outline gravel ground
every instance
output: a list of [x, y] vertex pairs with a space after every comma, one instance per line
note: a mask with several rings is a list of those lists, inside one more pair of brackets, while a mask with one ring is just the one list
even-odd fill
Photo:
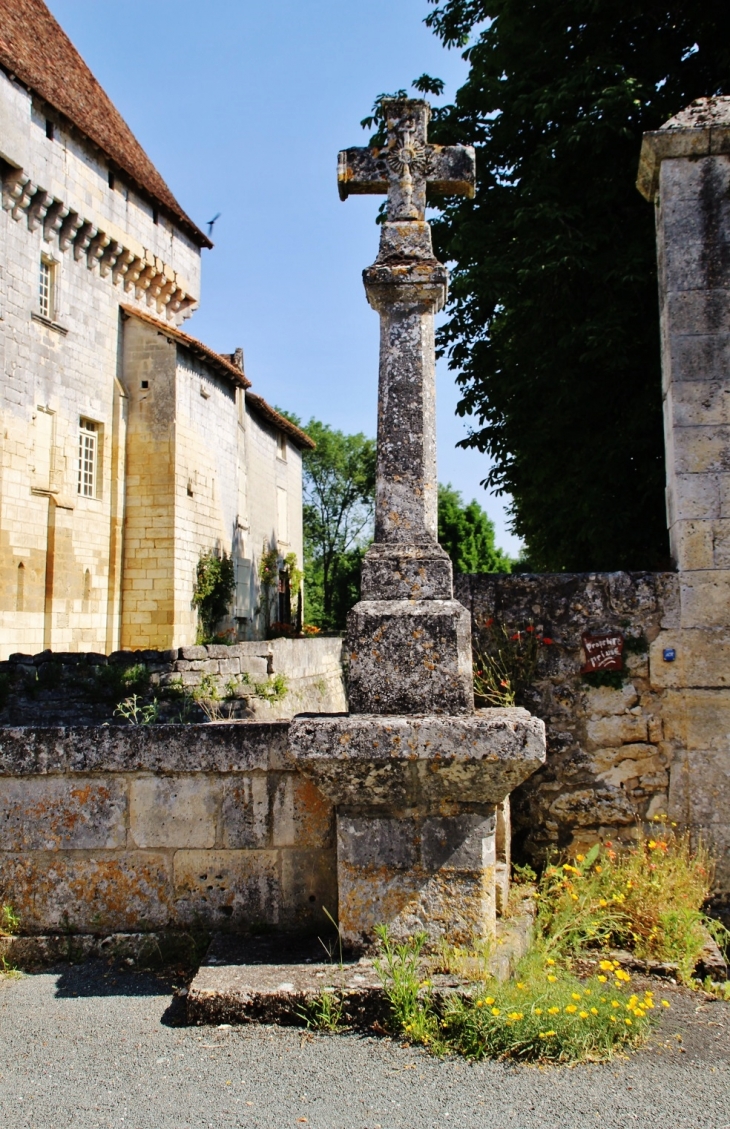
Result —
[[663, 984], [654, 987], [673, 1003], [648, 1046], [629, 1058], [569, 1069], [441, 1061], [387, 1039], [352, 1035], [320, 1036], [294, 1029], [185, 1027], [181, 1001], [172, 998], [173, 980], [92, 962], [45, 973], [0, 979], [0, 1125], [5, 1129], [107, 1129], [185, 1129], [228, 1126], [274, 1129], [306, 1125], [314, 1129], [427, 1129], [455, 1124], [467, 1129], [564, 1129], [648, 1127], [655, 1129], [730, 1129], [730, 1005]]

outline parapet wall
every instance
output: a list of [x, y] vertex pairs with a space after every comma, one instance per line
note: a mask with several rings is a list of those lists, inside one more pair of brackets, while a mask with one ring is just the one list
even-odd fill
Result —
[[158, 726], [0, 729], [0, 898], [14, 906], [24, 934], [55, 932], [102, 934], [189, 928], [236, 929], [275, 925], [282, 928], [314, 929], [326, 923], [324, 908], [337, 917], [336, 857], [332, 808], [316, 787], [291, 768], [286, 753], [288, 723], [239, 723]]
[[[117, 651], [108, 656], [96, 653], [62, 653], [47, 651], [34, 655], [16, 654], [0, 664], [0, 725], [88, 725], [122, 720], [113, 712], [119, 701], [138, 689], [140, 698], [146, 702], [158, 699], [161, 721], [178, 721], [185, 690], [189, 696], [205, 679], [220, 698], [220, 712], [225, 718], [287, 719], [300, 712], [341, 712], [347, 708], [341, 660], [342, 642], [340, 638], [322, 637], [245, 642], [233, 645], [198, 645], [169, 650]], [[136, 684], [125, 688], [121, 675], [132, 668], [143, 668]], [[202, 715], [196, 709], [183, 711], [185, 720], [202, 720]]]

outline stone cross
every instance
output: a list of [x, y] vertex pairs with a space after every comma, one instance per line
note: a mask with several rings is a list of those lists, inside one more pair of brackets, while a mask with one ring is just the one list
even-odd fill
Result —
[[475, 174], [475, 156], [473, 146], [444, 146], [427, 144], [427, 129], [431, 107], [423, 100], [389, 100], [382, 103], [387, 125], [387, 143], [382, 149], [352, 148], [340, 152], [338, 164], [338, 185], [341, 200], [353, 194], [388, 194], [388, 221], [424, 220], [428, 186], [435, 193], [474, 196]]
[[472, 711], [470, 625], [467, 611], [453, 599], [451, 562], [437, 542], [437, 486], [434, 315], [445, 302], [449, 272], [433, 255], [430, 227], [424, 218], [427, 190], [474, 196], [475, 156], [473, 147], [428, 145], [427, 129], [431, 108], [422, 100], [391, 100], [382, 102], [388, 137], [382, 149], [349, 149], [339, 153], [338, 178], [340, 196], [380, 192], [388, 194], [388, 215], [382, 226], [377, 260], [363, 274], [368, 300], [381, 319], [375, 522], [375, 540], [363, 561], [361, 601], [350, 614], [348, 634], [350, 645], [350, 707], [352, 712], [398, 713], [403, 711], [460, 713]]

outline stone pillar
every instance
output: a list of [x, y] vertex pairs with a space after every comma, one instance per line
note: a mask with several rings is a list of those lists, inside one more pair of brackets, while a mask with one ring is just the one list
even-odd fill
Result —
[[680, 576], [680, 624], [677, 630], [662, 632], [651, 648], [651, 679], [657, 688], [668, 688], [663, 712], [665, 735], [673, 755], [670, 777], [670, 815], [709, 837], [720, 860], [718, 879], [726, 890], [730, 886], [730, 526], [730, 97], [701, 98], [656, 131], [644, 136], [637, 187], [656, 209], [667, 483], [666, 496], [671, 549]]

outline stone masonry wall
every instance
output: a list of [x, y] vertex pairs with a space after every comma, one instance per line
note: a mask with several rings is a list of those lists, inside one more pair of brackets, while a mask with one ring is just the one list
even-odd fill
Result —
[[[116, 705], [136, 689], [122, 689], [118, 674], [143, 664], [149, 676], [149, 687], [139, 691], [147, 703], [156, 696], [161, 706], [160, 720], [177, 721], [181, 710], [180, 687], [192, 692], [206, 678], [227, 701], [222, 707], [223, 716], [269, 720], [289, 718], [300, 712], [344, 712], [347, 704], [341, 661], [342, 641], [338, 638], [325, 637], [248, 642], [232, 645], [199, 645], [164, 651], [119, 651], [112, 654], [42, 652], [33, 656], [19, 653], [0, 663], [0, 726], [123, 724], [113, 711]], [[285, 693], [275, 693], [276, 675], [284, 675]], [[186, 716], [191, 722], [203, 718], [194, 711]]]
[[[512, 795], [513, 845], [518, 858], [536, 861], [552, 848], [581, 848], [596, 840], [626, 840], [635, 835], [641, 823], [659, 813], [680, 819], [683, 747], [674, 720], [678, 708], [666, 684], [671, 665], [663, 661], [659, 634], [676, 626], [679, 613], [679, 583], [676, 574], [615, 573], [574, 575], [457, 576], [456, 595], [471, 610], [477, 644], [479, 627], [489, 617], [515, 631], [534, 623], [554, 644], [543, 647], [535, 678], [522, 703], [547, 723], [547, 763]], [[619, 630], [637, 642], [625, 658], [625, 678], [620, 689], [590, 686], [579, 672], [582, 664], [581, 633]], [[722, 867], [721, 881], [727, 889], [728, 877]]]
[[313, 784], [291, 769], [286, 752], [288, 723], [245, 723], [121, 728], [0, 729], [0, 895], [19, 915], [23, 934], [142, 932], [193, 927], [231, 929], [271, 926], [304, 930], [321, 928], [326, 920], [324, 909], [337, 918], [337, 891], [333, 817], [330, 805]]

